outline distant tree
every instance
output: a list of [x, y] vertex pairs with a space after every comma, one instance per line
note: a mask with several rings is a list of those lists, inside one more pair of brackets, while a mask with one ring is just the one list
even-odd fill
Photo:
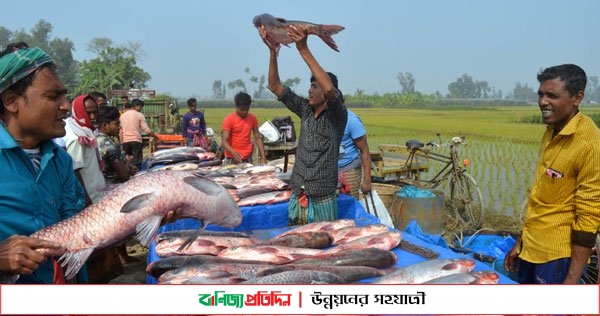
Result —
[[489, 86], [487, 81], [476, 81], [475, 84], [476, 89], [475, 94], [475, 98], [481, 99], [481, 98], [485, 99], [489, 98], [489, 97], [488, 93], [492, 90]]
[[531, 87], [526, 84], [523, 85], [519, 82], [517, 82], [514, 89], [513, 90], [513, 99], [516, 100], [520, 100], [528, 102], [534, 102], [536, 101], [538, 97], [536, 91]]
[[266, 79], [265, 75], [263, 75], [259, 78], [258, 79], [258, 89], [254, 92], [253, 97], [256, 99], [260, 99], [264, 98], [264, 95], [266, 91], [265, 82], [266, 84]]
[[222, 80], [215, 80], [213, 83], [212, 92], [213, 90], [213, 98], [216, 99], [225, 99], [225, 88], [221, 81]]
[[401, 94], [411, 94], [415, 92], [415, 80], [413, 74], [409, 72], [404, 72], [406, 73], [398, 73], [397, 78], [401, 87]]
[[301, 82], [301, 79], [298, 77], [293, 77], [295, 78], [290, 78], [286, 79], [283, 83], [283, 85], [287, 86], [291, 89], [296, 86]]
[[466, 74], [463, 74], [462, 77], [458, 77], [456, 81], [449, 84], [448, 87], [449, 94], [448, 97], [453, 98], [476, 98], [477, 88], [477, 84], [474, 82], [472, 77]]
[[12, 37], [12, 34], [13, 32], [6, 28], [2, 26], [0, 26], [0, 51], [3, 51], [10, 42]]
[[497, 90], [494, 88], [491, 89], [490, 98], [495, 99], [501, 99], [503, 98], [503, 94], [501, 90]]
[[254, 84], [254, 91], [252, 94], [253, 98], [258, 99], [262, 98], [266, 88], [265, 87], [265, 83], [266, 79], [265, 75], [258, 77], [254, 75], [252, 75], [249, 67], [245, 67], [244, 71], [248, 76], [249, 74], [249, 81]]
[[588, 77], [588, 82], [585, 93], [585, 100], [588, 101], [600, 102], [600, 84], [599, 80], [597, 76], [592, 76]]
[[37, 23], [28, 33], [23, 29], [11, 31], [4, 27], [0, 27], [0, 48], [4, 49], [9, 43], [22, 41], [27, 43], [31, 47], [39, 47], [48, 53], [53, 59], [61, 76], [62, 81], [69, 90], [73, 90], [80, 80], [79, 76], [80, 68], [79, 62], [73, 59], [74, 43], [68, 38], [61, 39], [55, 38], [51, 38], [53, 27], [51, 23], [41, 19]]
[[107, 38], [93, 38], [87, 45], [87, 46], [86, 50], [93, 53], [97, 55], [99, 55], [113, 45], [113, 41], [111, 39]]
[[247, 90], [246, 86], [243, 80], [241, 79], [237, 79], [233, 81], [230, 81], [227, 85], [230, 90], [234, 90], [236, 93], [242, 91], [246, 92]]
[[92, 87], [100, 91], [106, 91], [114, 89], [130, 89], [132, 84], [137, 88], [145, 88], [147, 83], [152, 77], [141, 68], [137, 66], [137, 56], [141, 55], [141, 49], [140, 45], [133, 43], [128, 43], [127, 45], [113, 46], [112, 40], [104, 38], [94, 39], [88, 44], [88, 50], [97, 54], [96, 58], [87, 61], [83, 61], [81, 68], [81, 82], [76, 91], [77, 93], [86, 92]]

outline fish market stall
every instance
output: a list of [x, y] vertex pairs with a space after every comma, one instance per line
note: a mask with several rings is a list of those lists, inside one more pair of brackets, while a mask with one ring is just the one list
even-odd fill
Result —
[[[209, 225], [206, 230], [215, 231], [226, 231], [249, 232], [261, 239], [268, 239], [291, 229], [287, 223], [288, 202], [265, 205], [241, 206], [243, 218], [242, 223], [234, 229], [225, 229], [217, 226]], [[474, 262], [473, 271], [490, 271], [491, 267], [464, 254], [456, 253], [449, 249], [426, 241], [417, 236], [401, 231], [402, 240], [418, 251], [411, 251], [405, 247], [395, 247], [392, 251], [398, 257], [394, 268], [403, 268], [430, 260], [426, 259], [423, 253], [436, 253], [439, 259], [453, 259], [464, 258]], [[372, 215], [368, 214], [358, 201], [350, 196], [341, 194], [338, 198], [338, 218], [343, 219], [353, 219], [357, 227], [379, 224], [379, 219]], [[201, 225], [198, 221], [191, 219], [181, 219], [175, 222], [162, 226], [159, 230], [159, 234], [169, 232], [197, 229]], [[161, 259], [156, 252], [156, 244], [154, 240], [149, 247], [148, 261], [149, 265]], [[497, 284], [515, 284], [510, 278], [498, 273]], [[147, 284], [156, 284], [158, 279], [147, 274]], [[366, 278], [359, 281], [365, 283], [374, 283], [375, 278]]]

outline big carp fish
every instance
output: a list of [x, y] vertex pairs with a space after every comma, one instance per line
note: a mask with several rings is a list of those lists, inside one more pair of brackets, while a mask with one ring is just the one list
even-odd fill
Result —
[[30, 236], [56, 242], [62, 246], [62, 250], [37, 249], [48, 256], [60, 257], [59, 262], [65, 269], [65, 278], [70, 279], [76, 274], [94, 250], [109, 246], [136, 232], [141, 244], [148, 246], [156, 235], [162, 219], [170, 211], [180, 209], [182, 217], [195, 218], [201, 220], [204, 228], [209, 224], [230, 228], [238, 226], [242, 220], [242, 214], [236, 203], [226, 189], [214, 182], [196, 175], [190, 171], [157, 171], [135, 177], [123, 184], [116, 187], [97, 203], [91, 205], [75, 215], [38, 231]]
[[278, 18], [266, 13], [254, 17], [253, 22], [254, 26], [260, 31], [261, 27], [264, 27], [265, 34], [261, 34], [264, 40], [274, 47], [277, 53], [278, 53], [282, 43], [287, 46], [295, 41], [288, 35], [289, 27], [293, 25], [295, 26], [302, 25], [307, 26], [308, 34], [317, 35], [330, 47], [335, 51], [339, 52], [337, 45], [331, 36], [345, 29], [343, 26], [337, 25], [330, 25], [318, 24], [302, 21], [287, 20], [282, 18]]

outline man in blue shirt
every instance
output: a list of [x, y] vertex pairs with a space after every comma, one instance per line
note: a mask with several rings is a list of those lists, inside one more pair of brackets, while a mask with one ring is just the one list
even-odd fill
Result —
[[340, 150], [340, 156], [338, 162], [338, 180], [340, 184], [340, 192], [348, 194], [353, 196], [359, 200], [359, 185], [361, 192], [366, 193], [370, 192], [372, 188], [371, 177], [371, 159], [364, 126], [360, 118], [352, 111], [348, 110], [348, 117], [346, 127], [341, 141]]
[[65, 119], [69, 110], [69, 105], [66, 99], [66, 89], [59, 77], [52, 59], [40, 48], [30, 48], [24, 45], [9, 45], [0, 55], [0, 166], [0, 257], [0, 271], [20, 275], [16, 283], [53, 283], [59, 279], [53, 279], [55, 271], [52, 262], [35, 250], [39, 248], [55, 248], [59, 246], [51, 242], [25, 237], [43, 228], [58, 222], [73, 215], [82, 209], [85, 201], [82, 188], [74, 174], [71, 157], [51, 140], [65, 135]]

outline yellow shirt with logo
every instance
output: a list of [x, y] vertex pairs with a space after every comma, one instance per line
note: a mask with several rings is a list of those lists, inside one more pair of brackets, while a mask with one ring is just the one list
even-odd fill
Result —
[[540, 151], [540, 156], [530, 197], [522, 235], [522, 247], [519, 258], [534, 263], [543, 263], [571, 256], [571, 237], [573, 232], [595, 234], [600, 224], [600, 131], [592, 119], [578, 112], [557, 135], [553, 137], [553, 127], [549, 125], [543, 136]]

